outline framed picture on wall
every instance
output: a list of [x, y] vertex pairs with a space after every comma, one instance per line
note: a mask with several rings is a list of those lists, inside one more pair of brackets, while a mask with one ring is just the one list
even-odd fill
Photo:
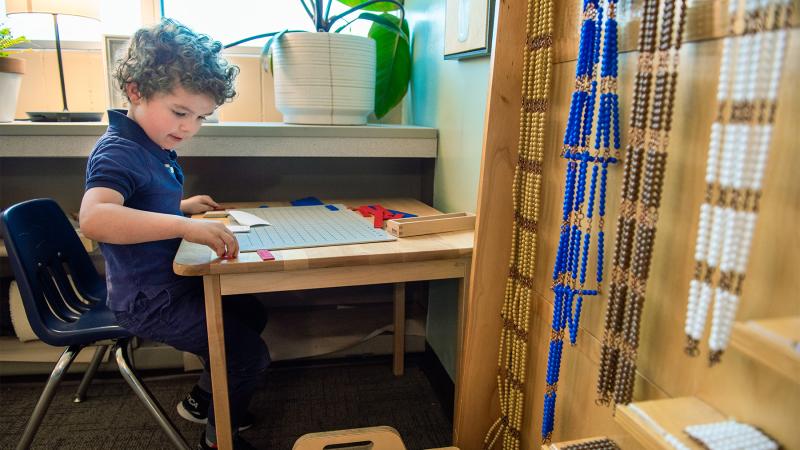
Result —
[[116, 85], [113, 78], [114, 70], [118, 60], [124, 56], [129, 44], [130, 36], [114, 35], [104, 35], [104, 59], [105, 77], [109, 102], [109, 108], [116, 109], [125, 109], [127, 106], [127, 99], [122, 93]]
[[494, 0], [446, 0], [445, 19], [444, 54], [444, 59], [460, 59], [490, 55], [494, 4]]

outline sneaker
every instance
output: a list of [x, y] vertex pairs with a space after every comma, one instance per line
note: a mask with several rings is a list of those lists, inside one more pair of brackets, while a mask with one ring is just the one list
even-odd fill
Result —
[[203, 424], [207, 424], [207, 414], [211, 399], [211, 394], [204, 391], [195, 385], [190, 393], [188, 393], [182, 401], [177, 404], [177, 411], [181, 417], [191, 422]]
[[[183, 418], [189, 421], [200, 424], [206, 424], [208, 421], [207, 413], [211, 400], [211, 394], [202, 390], [198, 386], [194, 386], [191, 392], [187, 394], [185, 398], [177, 404], [177, 412]], [[238, 428], [239, 431], [243, 431], [252, 427], [254, 423], [254, 416], [248, 411], [245, 415], [241, 423]]]
[[[255, 450], [256, 448], [248, 442], [243, 439], [237, 434], [233, 438], [233, 450]], [[197, 450], [212, 450], [218, 448], [216, 444], [209, 446], [205, 438], [205, 429], [201, 435]]]

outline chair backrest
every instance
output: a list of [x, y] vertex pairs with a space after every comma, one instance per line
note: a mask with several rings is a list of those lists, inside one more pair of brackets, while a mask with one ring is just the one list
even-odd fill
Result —
[[52, 345], [64, 345], [59, 338], [59, 330], [70, 329], [70, 324], [74, 322], [96, 302], [105, 302], [106, 294], [105, 280], [98, 273], [70, 222], [56, 202], [50, 199], [37, 199], [16, 204], [3, 211], [0, 221], [11, 265], [19, 287], [27, 317], [35, 334], [43, 341]]

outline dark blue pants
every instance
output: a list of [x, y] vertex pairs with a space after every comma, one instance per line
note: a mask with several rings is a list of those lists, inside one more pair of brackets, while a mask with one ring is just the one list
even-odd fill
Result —
[[[119, 324], [137, 336], [169, 345], [179, 350], [195, 354], [202, 360], [205, 368], [199, 384], [205, 390], [210, 371], [204, 297], [201, 282], [192, 282], [161, 291], [149, 298], [144, 293], [140, 293], [128, 310], [115, 312]], [[255, 390], [263, 381], [270, 359], [267, 347], [260, 335], [266, 325], [267, 317], [262, 305], [251, 295], [223, 296], [223, 312], [226, 356], [232, 428], [236, 430], [249, 405], [249, 401]], [[214, 424], [213, 400], [208, 411], [209, 423]]]

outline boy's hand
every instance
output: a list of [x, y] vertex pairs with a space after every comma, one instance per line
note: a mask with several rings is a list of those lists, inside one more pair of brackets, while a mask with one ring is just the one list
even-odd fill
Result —
[[221, 258], [229, 259], [237, 257], [239, 249], [238, 242], [233, 234], [224, 224], [220, 222], [190, 219], [186, 219], [186, 223], [182, 237], [188, 241], [208, 246]]
[[221, 209], [220, 205], [213, 200], [209, 195], [198, 195], [182, 200], [180, 206], [180, 210], [185, 214], [193, 215], [217, 209]]

